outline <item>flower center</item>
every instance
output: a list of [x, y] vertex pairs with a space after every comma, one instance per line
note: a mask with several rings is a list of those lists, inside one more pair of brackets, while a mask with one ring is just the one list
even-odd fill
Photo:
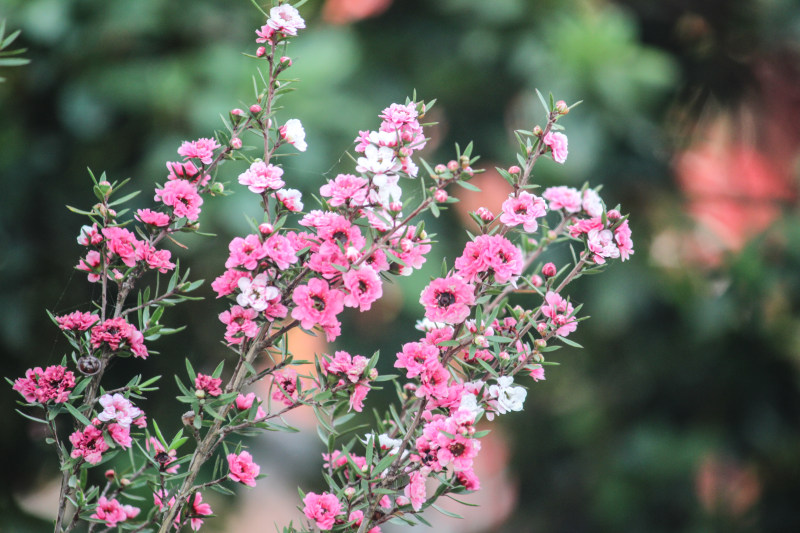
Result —
[[437, 297], [437, 302], [438, 306], [443, 308], [448, 307], [456, 302], [456, 296], [451, 292], [440, 292]]
[[313, 296], [312, 299], [314, 301], [313, 306], [315, 310], [320, 311], [321, 311], [325, 309], [325, 302], [321, 297], [317, 296]]
[[449, 446], [449, 449], [453, 456], [457, 457], [461, 456], [464, 452], [466, 448], [464, 444], [459, 442], [455, 442]]

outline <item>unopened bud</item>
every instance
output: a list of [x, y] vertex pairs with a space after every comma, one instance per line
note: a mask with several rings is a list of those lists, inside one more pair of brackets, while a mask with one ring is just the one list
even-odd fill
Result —
[[401, 202], [391, 202], [388, 207], [389, 211], [394, 212], [398, 212], [402, 211], [403, 206]]
[[447, 201], [448, 197], [448, 193], [443, 189], [437, 189], [434, 194], [434, 198], [437, 202], [441, 203]]
[[555, 106], [555, 110], [561, 115], [566, 115], [569, 111], [569, 107], [564, 100], [560, 100], [556, 102]]
[[292, 60], [290, 57], [286, 56], [282, 56], [279, 60], [280, 64], [285, 68], [289, 68], [292, 64]]
[[466, 155], [462, 155], [460, 158], [459, 162], [462, 169], [465, 169], [469, 168], [470, 159]]
[[345, 497], [348, 499], [352, 498], [355, 494], [356, 490], [353, 486], [349, 486], [345, 488], [344, 493]]
[[537, 126], [534, 127], [532, 131], [533, 135], [537, 136], [541, 136], [543, 133], [543, 131], [541, 127], [537, 125]]
[[441, 164], [437, 164], [434, 168], [434, 172], [438, 174], [442, 174], [446, 172], [447, 170], [447, 166], [444, 166], [446, 165], [439, 163]]
[[116, 475], [114, 470], [112, 469], [107, 469], [104, 474], [107, 480], [111, 481], [115, 479]]
[[607, 218], [608, 220], [615, 221], [621, 218], [621, 214], [618, 210], [614, 209], [607, 211]]
[[542, 355], [539, 351], [534, 351], [532, 355], [535, 361], [540, 363], [544, 361], [544, 357]]
[[516, 175], [514, 174], [518, 174], [521, 172], [521, 168], [519, 166], [515, 165], [514, 165], [508, 168], [508, 170], [509, 174]]
[[205, 391], [201, 389], [197, 389], [195, 392], [195, 396], [199, 399], [204, 399], [206, 395]]
[[544, 348], [547, 346], [547, 342], [543, 339], [538, 339], [534, 341], [535, 348], [539, 350]]
[[126, 487], [131, 484], [131, 480], [130, 480], [127, 478], [121, 478], [120, 480], [120, 484], [122, 487]]
[[473, 340], [475, 345], [483, 347], [487, 347], [488, 343], [486, 339], [483, 335], [476, 335]]
[[369, 379], [371, 380], [375, 380], [378, 376], [378, 372], [376, 368], [372, 368], [369, 373]]
[[224, 186], [221, 182], [216, 182], [211, 185], [210, 191], [212, 195], [222, 194], [224, 191]]
[[242, 148], [243, 144], [242, 140], [238, 137], [234, 137], [230, 139], [230, 144], [232, 148], [237, 150], [241, 148]]
[[257, 48], [256, 55], [257, 57], [261, 57], [265, 55], [266, 51], [266, 47], [262, 46]]
[[254, 104], [249, 107], [250, 112], [254, 114], [260, 113], [262, 111], [262, 107], [261, 106], [257, 104]]
[[487, 207], [481, 207], [476, 211], [476, 215], [482, 220], [486, 222], [490, 222], [494, 220], [495, 216]]
[[457, 170], [458, 170], [459, 166], [458, 162], [454, 161], [456, 160], [452, 160], [447, 163], [447, 169], [453, 172]]
[[245, 114], [243, 110], [239, 108], [235, 108], [230, 111], [230, 114], [234, 116], [241, 117], [245, 116]]
[[258, 226], [259, 232], [263, 235], [268, 235], [274, 232], [274, 228], [271, 224], [267, 223], [262, 223]]
[[531, 282], [534, 287], [541, 287], [543, 284], [543, 280], [541, 276], [537, 275], [533, 275], [531, 278]]
[[551, 262], [545, 264], [542, 268], [542, 275], [548, 278], [555, 276], [557, 272], [556, 266]]

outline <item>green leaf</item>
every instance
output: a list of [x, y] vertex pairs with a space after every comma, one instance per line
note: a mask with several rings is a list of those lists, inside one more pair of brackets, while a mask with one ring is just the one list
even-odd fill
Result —
[[71, 404], [67, 402], [63, 404], [66, 409], [80, 422], [84, 425], [88, 426], [92, 424], [90, 420]]

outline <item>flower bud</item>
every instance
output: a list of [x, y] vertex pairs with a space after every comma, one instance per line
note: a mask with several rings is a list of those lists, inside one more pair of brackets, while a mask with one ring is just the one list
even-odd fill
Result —
[[475, 345], [482, 347], [487, 347], [488, 343], [486, 339], [483, 335], [478, 335], [474, 337], [473, 341]]
[[618, 210], [614, 209], [607, 211], [607, 218], [608, 220], [615, 221], [621, 218], [621, 214]]
[[256, 55], [257, 57], [261, 57], [265, 55], [266, 51], [266, 47], [262, 46], [257, 48]]
[[355, 494], [356, 490], [353, 486], [349, 486], [345, 488], [344, 493], [345, 497], [348, 499], [352, 498]]
[[543, 284], [543, 280], [541, 276], [537, 275], [533, 275], [531, 278], [531, 282], [534, 287], [541, 287]]
[[569, 112], [569, 108], [565, 101], [561, 100], [560, 100], [556, 102], [555, 107], [556, 112], [557, 112], [561, 115], [565, 115]]
[[361, 254], [359, 250], [355, 247], [353, 246], [349, 246], [346, 251], [346, 257], [350, 262], [354, 262], [360, 258]]
[[543, 339], [538, 339], [534, 341], [534, 344], [537, 350], [543, 349], [547, 346], [547, 342]]
[[213, 183], [210, 189], [211, 194], [214, 195], [222, 194], [224, 191], [224, 186], [223, 184], [219, 182], [214, 182], [216, 183]]
[[262, 223], [258, 226], [259, 232], [263, 235], [268, 235], [274, 232], [274, 228], [271, 224], [267, 223]]
[[545, 264], [542, 268], [542, 275], [547, 278], [549, 278], [555, 276], [557, 272], [556, 266], [551, 262]]
[[120, 484], [122, 487], [126, 487], [130, 485], [132, 481], [127, 478], [121, 478], [120, 480]]
[[447, 163], [447, 168], [452, 172], [458, 170], [459, 166], [458, 162], [454, 161], [456, 160], [452, 160]]
[[391, 202], [388, 207], [389, 211], [397, 213], [398, 212], [402, 211], [403, 206], [401, 202]]
[[376, 368], [372, 368], [369, 373], [369, 379], [371, 380], [375, 380], [378, 376], [378, 372]]
[[446, 172], [447, 170], [447, 166], [444, 166], [446, 165], [439, 163], [441, 164], [437, 164], [434, 168], [434, 172], [438, 174], [442, 174]]
[[206, 395], [205, 391], [201, 389], [197, 389], [195, 392], [195, 396], [199, 399], [204, 399]]
[[239, 108], [235, 108], [230, 111], [230, 114], [234, 116], [241, 117], [245, 116], [245, 114], [243, 110]]
[[532, 355], [535, 361], [540, 363], [544, 361], [544, 357], [542, 355], [539, 351], [534, 351]]
[[262, 107], [261, 106], [257, 104], [254, 104], [249, 107], [250, 112], [254, 114], [260, 113], [262, 111]]
[[541, 334], [545, 334], [547, 330], [547, 324], [544, 322], [539, 322], [536, 327], [537, 331]]
[[241, 139], [237, 137], [233, 137], [230, 141], [230, 144], [232, 148], [237, 150], [241, 148], [242, 148], [243, 144]]
[[107, 469], [104, 474], [107, 480], [111, 481], [115, 479], [116, 475], [114, 470], [112, 469]]
[[469, 168], [470, 158], [465, 155], [462, 155], [459, 160], [460, 165], [462, 169], [466, 169], [465, 170]]
[[518, 174], [521, 172], [521, 168], [519, 166], [515, 165], [514, 165], [508, 168], [508, 170], [509, 174], [516, 175], [514, 174]]
[[292, 60], [290, 57], [286, 56], [282, 56], [279, 60], [280, 64], [283, 68], [287, 68], [291, 66], [292, 64]]
[[434, 194], [434, 198], [437, 202], [441, 203], [447, 201], [448, 197], [448, 193], [443, 189], [437, 189]]
[[543, 131], [541, 127], [537, 125], [537, 126], [534, 127], [532, 131], [533, 135], [537, 136], [541, 136], [543, 133]]
[[482, 220], [486, 222], [490, 222], [494, 220], [495, 216], [488, 208], [484, 207], [480, 207], [475, 213]]

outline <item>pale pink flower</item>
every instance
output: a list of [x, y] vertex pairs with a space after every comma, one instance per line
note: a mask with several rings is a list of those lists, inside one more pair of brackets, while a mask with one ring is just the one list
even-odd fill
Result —
[[196, 187], [187, 181], [181, 180], [174, 180], [166, 182], [163, 189], [156, 189], [155, 201], [161, 201], [168, 206], [172, 206], [175, 217], [184, 217], [191, 221], [196, 221], [200, 213], [200, 207], [203, 203], [203, 199], [198, 193]]
[[157, 227], [165, 227], [169, 225], [170, 218], [167, 214], [154, 211], [147, 209], [138, 209], [136, 215], [136, 219], [144, 223]]
[[138, 508], [128, 505], [122, 505], [118, 500], [114, 499], [108, 500], [105, 496], [101, 496], [98, 500], [95, 510], [91, 517], [105, 522], [108, 527], [115, 527], [118, 523], [137, 516], [140, 511]]
[[282, 179], [283, 169], [277, 166], [271, 164], [267, 164], [263, 161], [256, 159], [246, 171], [239, 175], [238, 180], [240, 184], [248, 186], [249, 190], [255, 193], [260, 194], [268, 189], [277, 190], [284, 186], [285, 183]]
[[603, 213], [603, 204], [601, 198], [595, 190], [591, 189], [586, 189], [583, 193], [582, 204], [583, 210], [591, 217], [600, 217]]
[[302, 152], [306, 151], [307, 147], [307, 144], [305, 140], [305, 131], [299, 119], [289, 119], [283, 126], [279, 128], [279, 133], [282, 139], [293, 146], [298, 150]]
[[580, 212], [582, 208], [582, 200], [580, 191], [574, 188], [565, 186], [559, 186], [555, 187], [551, 187], [545, 190], [542, 196], [548, 201], [550, 210], [557, 210], [562, 209], [569, 214], [574, 214]]
[[290, 212], [299, 212], [303, 210], [302, 194], [299, 190], [290, 188], [288, 189], [280, 189], [274, 193], [275, 198]]
[[92, 226], [86, 225], [82, 226], [77, 240], [78, 244], [85, 246], [93, 245], [97, 245], [102, 242], [103, 238], [99, 231], [97, 224], [93, 222]]
[[426, 480], [429, 472], [427, 468], [423, 468], [410, 474], [410, 483], [404, 488], [404, 494], [409, 500], [415, 512], [421, 509], [427, 498], [426, 489]]
[[362, 178], [349, 174], [338, 174], [336, 178], [320, 188], [320, 194], [324, 197], [330, 198], [328, 202], [330, 206], [335, 207], [346, 204], [349, 206], [361, 206], [366, 203], [368, 190], [368, 181]]
[[250, 307], [259, 312], [264, 311], [269, 305], [271, 300], [275, 300], [280, 298], [280, 291], [273, 286], [269, 285], [267, 273], [262, 273], [251, 279], [243, 277], [238, 280], [238, 287], [241, 292], [236, 299], [237, 303], [243, 307]]
[[599, 229], [592, 229], [587, 235], [587, 244], [590, 251], [594, 254], [593, 259], [596, 264], [604, 264], [607, 258], [614, 259], [620, 257], [620, 252], [614, 240], [614, 233], [608, 229], [597, 230]]
[[238, 287], [238, 280], [243, 277], [250, 278], [252, 275], [248, 272], [232, 269], [228, 269], [221, 276], [217, 277], [211, 285], [212, 289], [217, 293], [217, 298], [233, 293]]
[[503, 202], [502, 207], [503, 213], [499, 220], [504, 224], [511, 227], [521, 224], [526, 232], [535, 232], [538, 227], [537, 218], [545, 216], [547, 212], [547, 205], [544, 199], [523, 190], [519, 192], [518, 196], [511, 195], [508, 199]]
[[132, 440], [129, 426], [124, 426], [117, 423], [111, 423], [106, 428], [109, 434], [115, 442], [123, 448], [130, 448], [132, 445]]
[[634, 253], [633, 246], [633, 242], [631, 238], [631, 231], [627, 220], [626, 220], [616, 228], [614, 232], [616, 241], [622, 262], [628, 259]]
[[342, 505], [333, 493], [324, 492], [320, 495], [310, 492], [305, 495], [303, 500], [304, 504], [303, 512], [307, 518], [315, 521], [318, 528], [323, 531], [331, 530], [334, 525], [336, 516], [342, 513]]
[[462, 322], [470, 315], [471, 307], [475, 302], [474, 285], [466, 282], [460, 277], [456, 275], [452, 275], [445, 278], [438, 278], [432, 281], [421, 293], [420, 302], [425, 308], [426, 317], [434, 322], [442, 322], [450, 324], [456, 324]]
[[577, 320], [574, 314], [574, 309], [573, 305], [554, 291], [548, 291], [545, 297], [546, 304], [541, 306], [541, 311], [543, 315], [551, 319], [556, 335], [564, 337], [577, 329]]
[[225, 340], [230, 344], [241, 344], [245, 338], [252, 338], [256, 336], [260, 327], [254, 320], [258, 315], [258, 311], [251, 308], [245, 308], [237, 305], [232, 307], [229, 311], [222, 312], [219, 316], [219, 320], [227, 325], [225, 336]]
[[220, 147], [220, 146], [215, 139], [207, 138], [202, 138], [195, 141], [184, 141], [178, 150], [178, 154], [182, 156], [186, 159], [191, 158], [198, 158], [203, 164], [207, 165], [211, 163], [213, 159], [213, 151]]
[[260, 471], [260, 467], [253, 460], [251, 455], [246, 450], [237, 455], [233, 453], [227, 455], [227, 459], [229, 467], [229, 477], [234, 481], [240, 482], [251, 487], [256, 487], [256, 478]]
[[98, 401], [104, 409], [98, 414], [97, 418], [104, 422], [109, 422], [113, 421], [122, 426], [129, 428], [132, 422], [143, 414], [141, 410], [133, 405], [132, 402], [119, 393], [115, 393], [114, 395], [106, 394], [100, 397]]
[[100, 270], [101, 272], [101, 256], [99, 252], [93, 250], [88, 252], [85, 258], [80, 260], [79, 263], [75, 268], [82, 271], [88, 272], [88, 280], [93, 283], [99, 281], [101, 277]]
[[559, 132], [548, 132], [543, 139], [543, 143], [549, 147], [550, 147], [553, 160], [562, 164], [566, 161], [568, 153], [568, 141], [567, 136]]
[[199, 518], [199, 516], [207, 516], [212, 514], [213, 512], [209, 504], [202, 502], [202, 494], [198, 492], [194, 494], [194, 499], [190, 496], [187, 500], [190, 504], [190, 508], [188, 512], [189, 516], [192, 516], [190, 523], [191, 528], [195, 531], [199, 530], [203, 523], [203, 519]]
[[297, 29], [303, 29], [306, 27], [303, 19], [296, 8], [288, 4], [284, 4], [274, 7], [270, 10], [269, 17], [266, 24], [275, 31], [283, 33], [290, 36], [297, 36]]
[[438, 362], [439, 350], [435, 345], [417, 342], [410, 342], [403, 345], [402, 351], [397, 353], [397, 359], [393, 366], [396, 368], [405, 368], [407, 371], [406, 378], [412, 378], [421, 374], [429, 363], [434, 362]]
[[530, 375], [532, 379], [536, 382], [542, 380], [546, 380], [545, 375], [545, 368], [541, 365], [535, 365], [530, 368]]

